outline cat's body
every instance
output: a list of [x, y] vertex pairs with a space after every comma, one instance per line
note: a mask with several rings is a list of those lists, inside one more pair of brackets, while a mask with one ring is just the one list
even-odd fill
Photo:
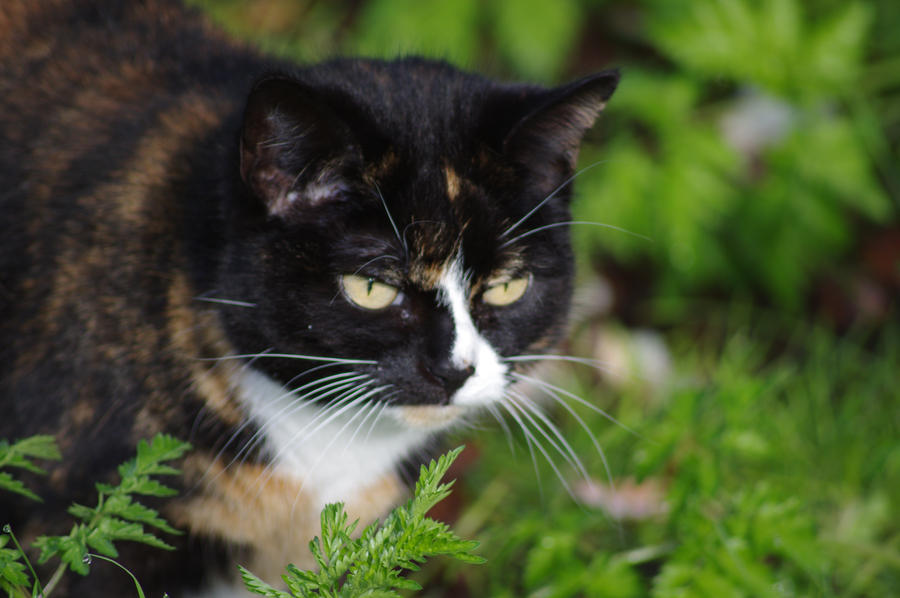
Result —
[[[232, 557], [270, 579], [289, 561], [302, 566], [323, 503], [340, 500], [365, 521], [383, 514], [404, 495], [400, 465], [423, 454], [436, 432], [503, 397], [514, 365], [504, 357], [546, 350], [561, 333], [571, 288], [571, 257], [565, 225], [569, 188], [559, 188], [571, 174], [578, 142], [612, 92], [618, 76], [605, 73], [558, 90], [495, 83], [436, 62], [344, 60], [300, 68], [274, 63], [227, 40], [200, 18], [168, 0], [72, 2], [4, 0], [0, 14], [0, 438], [53, 433], [66, 459], [45, 479], [28, 479], [47, 500], [42, 506], [0, 494], [0, 511], [24, 536], [68, 531], [65, 506], [74, 500], [90, 504], [94, 481], [108, 479], [141, 439], [162, 431], [193, 442], [179, 498], [160, 506], [165, 516], [190, 533], [170, 540], [180, 549], [174, 555], [123, 544], [122, 560], [150, 591], [178, 596], [189, 586], [201, 593], [218, 574], [233, 578]], [[67, 578], [69, 595], [126, 595], [129, 581], [115, 568], [96, 567], [86, 579]]]

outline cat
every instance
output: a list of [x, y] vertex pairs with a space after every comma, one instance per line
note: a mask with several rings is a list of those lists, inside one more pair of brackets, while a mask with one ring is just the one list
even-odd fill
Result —
[[[275, 583], [286, 562], [311, 567], [307, 546], [324, 503], [342, 501], [363, 524], [381, 516], [405, 496], [403, 469], [430, 455], [443, 432], [505, 401], [513, 374], [529, 361], [511, 358], [550, 351], [564, 331], [574, 272], [568, 230], [571, 181], [580, 143], [618, 84], [618, 71], [603, 71], [557, 88], [496, 82], [436, 60], [410, 57], [390, 61], [344, 58], [300, 66], [266, 57], [225, 36], [196, 12], [173, 0], [2, 0], [0, 21], [0, 437], [11, 439], [39, 433], [54, 435], [66, 459], [46, 476], [27, 479], [46, 501], [40, 505], [0, 493], [0, 511], [22, 537], [66, 532], [72, 523], [64, 508], [73, 501], [92, 505], [95, 480], [115, 480], [115, 466], [131, 455], [138, 440], [164, 431], [194, 444], [177, 484], [181, 495], [157, 506], [186, 535], [166, 538], [178, 548], [173, 554], [122, 542], [120, 560], [135, 573], [149, 596], [240, 596], [234, 562]], [[129, 580], [117, 568], [95, 566], [90, 576], [67, 575], [57, 594], [72, 596], [132, 596]]]

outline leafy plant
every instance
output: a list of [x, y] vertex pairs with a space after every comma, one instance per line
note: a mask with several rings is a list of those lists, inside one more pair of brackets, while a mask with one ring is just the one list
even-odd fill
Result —
[[[143, 439], [138, 445], [136, 457], [119, 466], [120, 483], [115, 486], [97, 482], [98, 501], [95, 507], [73, 504], [67, 511], [81, 521], [75, 524], [67, 535], [38, 537], [32, 545], [40, 550], [39, 564], [58, 557], [61, 562], [46, 585], [42, 587], [25, 554], [8, 525], [4, 527], [5, 535], [0, 536], [0, 586], [11, 595], [49, 595], [67, 570], [87, 576], [92, 558], [109, 560], [118, 557], [114, 542], [124, 540], [138, 542], [164, 549], [173, 548], [145, 529], [145, 525], [172, 534], [181, 534], [159, 516], [158, 512], [136, 501], [132, 495], [163, 497], [174, 495], [176, 491], [162, 484], [150, 476], [179, 474], [178, 470], [165, 463], [179, 459], [191, 446], [168, 435], [158, 434], [149, 443]], [[0, 465], [6, 464], [42, 474], [41, 469], [28, 462], [27, 457], [60, 458], [52, 437], [38, 436], [22, 440], [10, 446], [7, 442], [0, 443]], [[37, 496], [17, 481], [2, 478], [4, 487], [38, 501]], [[17, 549], [6, 547], [11, 539]], [[138, 595], [144, 595], [135, 579]]]
[[[45, 474], [44, 470], [32, 462], [34, 459], [59, 460], [61, 456], [52, 436], [44, 435], [39, 435], [19, 440], [12, 445], [6, 440], [0, 440], [0, 469], [13, 467], [39, 474]], [[29, 489], [19, 480], [6, 471], [0, 471], [0, 489], [20, 494], [36, 501], [41, 501], [40, 497]]]
[[[601, 385], [588, 367], [567, 372], [566, 387], [590, 400], [630, 429], [620, 427], [582, 405], [572, 405], [597, 437], [617, 484], [607, 491], [619, 502], [643, 498], [627, 490], [631, 476], [634, 488], [657, 488], [664, 508], [649, 516], [617, 518], [580, 491], [579, 472], [560, 461], [557, 466], [583, 503], [572, 501], [548, 464], [539, 462], [541, 485], [525, 450], [512, 460], [501, 432], [477, 438], [481, 461], [461, 480], [472, 499], [456, 524], [458, 533], [477, 537], [492, 566], [441, 571], [425, 567], [418, 581], [436, 586], [436, 578], [466, 580], [465, 586], [478, 595], [513, 598], [518, 596], [656, 598], [703, 596], [893, 596], [900, 585], [900, 519], [894, 497], [900, 493], [900, 421], [897, 417], [896, 365], [900, 359], [900, 326], [847, 338], [778, 317], [735, 309], [723, 313], [708, 309], [695, 317], [707, 326], [704, 334], [682, 328], [669, 337], [678, 372], [669, 388], [651, 395], [639, 381], [613, 392]], [[597, 483], [606, 481], [605, 467], [590, 439], [570, 417], [560, 417], [559, 426]]]
[[442, 485], [440, 481], [461, 451], [461, 446], [422, 467], [413, 496], [406, 504], [393, 510], [382, 524], [375, 522], [366, 527], [355, 540], [352, 536], [359, 521], [350, 523], [341, 503], [327, 505], [321, 515], [321, 538], [316, 537], [309, 545], [318, 566], [318, 571], [301, 570], [290, 564], [283, 578], [290, 592], [278, 590], [267, 584], [245, 569], [240, 568], [245, 584], [251, 592], [272, 598], [306, 598], [317, 596], [356, 598], [360, 597], [381, 598], [398, 597], [397, 589], [422, 589], [419, 584], [402, 576], [404, 570], [415, 570], [429, 556], [446, 555], [467, 563], [481, 563], [485, 560], [471, 553], [478, 542], [462, 540], [445, 524], [426, 517], [429, 509], [449, 495], [453, 481]]

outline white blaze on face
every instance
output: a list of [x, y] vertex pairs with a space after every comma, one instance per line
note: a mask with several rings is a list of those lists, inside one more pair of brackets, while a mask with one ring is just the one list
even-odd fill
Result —
[[474, 372], [457, 391], [452, 398], [452, 404], [468, 406], [486, 405], [502, 399], [506, 384], [507, 367], [501, 362], [498, 354], [486, 339], [480, 334], [473, 321], [469, 311], [468, 290], [469, 285], [458, 257], [445, 271], [438, 284], [440, 301], [449, 308], [454, 324], [454, 340], [451, 350], [451, 363], [459, 369], [474, 368]]

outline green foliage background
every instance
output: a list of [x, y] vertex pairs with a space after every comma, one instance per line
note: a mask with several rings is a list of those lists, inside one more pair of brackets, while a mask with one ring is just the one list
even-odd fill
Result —
[[[395, 55], [421, 52], [499, 77], [553, 84], [614, 65], [624, 72], [620, 88], [583, 146], [574, 217], [632, 231], [586, 226], [575, 229], [583, 286], [607, 279], [628, 291], [610, 315], [580, 321], [569, 351], [590, 356], [616, 319], [624, 337], [636, 326], [660, 329], [673, 363], [665, 385], [650, 385], [639, 372], [612, 390], [608, 377], [585, 368], [559, 374], [560, 385], [604, 408], [631, 432], [586, 409], [574, 406], [606, 453], [612, 477], [659, 484], [667, 511], [654, 517], [619, 521], [601, 509], [574, 502], [539, 455], [534, 466], [523, 442], [512, 459], [501, 429], [477, 436], [481, 455], [460, 488], [467, 500], [457, 525], [460, 535], [481, 540], [486, 567], [429, 569], [421, 574], [429, 595], [529, 596], [900, 596], [900, 404], [898, 400], [900, 252], [895, 248], [900, 229], [900, 4], [892, 0], [636, 0], [461, 0], [446, 2], [423, 0], [198, 0], [201, 5], [233, 32], [273, 52], [312, 61], [336, 54]], [[563, 411], [557, 420], [594, 479], [606, 480], [606, 467], [587, 434]], [[562, 478], [575, 485], [578, 475], [558, 456]]]

